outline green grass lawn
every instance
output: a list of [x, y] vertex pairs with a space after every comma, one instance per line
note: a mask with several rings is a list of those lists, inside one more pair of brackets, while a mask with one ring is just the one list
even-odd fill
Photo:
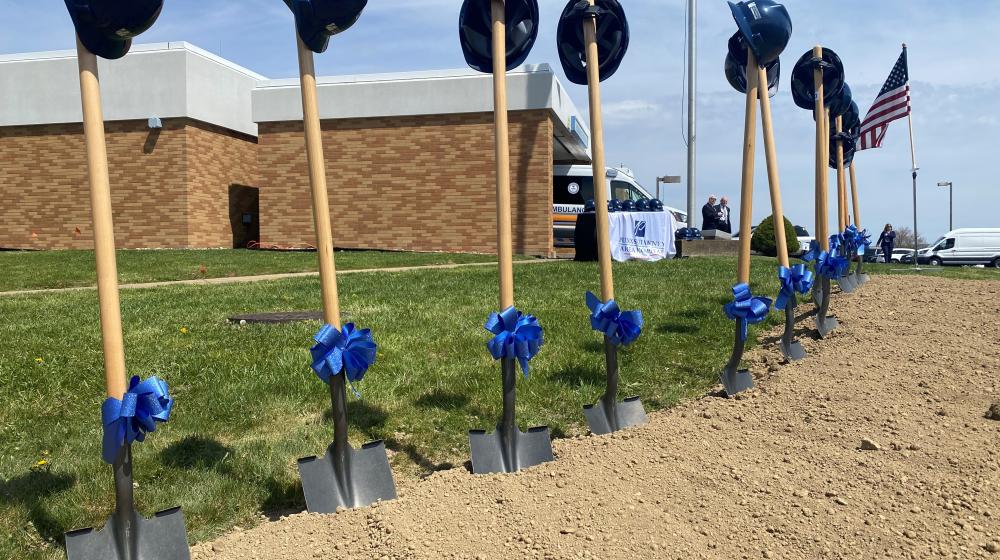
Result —
[[[317, 258], [314, 252], [281, 252], [238, 250], [119, 250], [117, 259], [120, 283], [135, 283], [313, 271], [317, 270]], [[93, 251], [0, 252], [0, 291], [7, 291], [88, 286], [96, 285]], [[496, 256], [465, 254], [358, 251], [338, 251], [335, 258], [339, 270], [380, 268], [457, 263], [494, 262]]]
[[[319, 309], [319, 279], [307, 278], [255, 284], [175, 287], [126, 291], [121, 294], [129, 372], [165, 378], [177, 403], [171, 421], [135, 448], [137, 498], [143, 514], [181, 504], [192, 541], [210, 539], [238, 524], [247, 528], [260, 518], [305, 509], [295, 459], [324, 452], [332, 437], [327, 389], [310, 370], [308, 348], [319, 323], [243, 327], [226, 324], [226, 317], [234, 313]], [[61, 537], [64, 530], [102, 524], [112, 510], [112, 473], [100, 458], [103, 379], [96, 292], [0, 297], [0, 478], [0, 558], [54, 559], [63, 557]], [[481, 325], [496, 306], [496, 271], [492, 267], [391, 273], [362, 273], [341, 279], [342, 309], [360, 326], [371, 328], [379, 345], [378, 361], [359, 388], [364, 397], [349, 404], [352, 443], [384, 438], [398, 479], [462, 464], [468, 459], [468, 429], [494, 427], [501, 408], [499, 367], [484, 348], [489, 336]], [[730, 301], [736, 262], [726, 258], [702, 258], [648, 264], [632, 263], [615, 265], [618, 300], [625, 309], [641, 309], [647, 322], [641, 339], [621, 354], [622, 395], [640, 395], [648, 411], [663, 408], [710, 389], [731, 350], [733, 325], [722, 313], [721, 304]], [[545, 330], [545, 346], [532, 364], [530, 380], [519, 380], [518, 416], [521, 426], [547, 424], [556, 437], [587, 432], [581, 406], [595, 402], [605, 388], [601, 337], [590, 330], [584, 292], [599, 289], [596, 263], [559, 262], [516, 268], [518, 308], [538, 316]], [[753, 274], [754, 293], [773, 296], [777, 288], [773, 259], [755, 259]], [[780, 323], [779, 313], [772, 313], [770, 324]]]

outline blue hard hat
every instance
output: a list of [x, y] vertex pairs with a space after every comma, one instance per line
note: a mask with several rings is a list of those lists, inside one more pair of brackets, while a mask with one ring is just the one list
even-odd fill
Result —
[[844, 162], [845, 166], [850, 164], [853, 159], [857, 146], [857, 139], [853, 134], [846, 132], [832, 134], [830, 140], [830, 152], [829, 156], [830, 166], [833, 169], [837, 169], [837, 144], [839, 140], [843, 146]]
[[628, 49], [630, 36], [628, 23], [623, 9], [618, 0], [596, 0], [595, 6], [590, 6], [588, 0], [569, 0], [560, 17], [557, 30], [557, 49], [563, 69], [568, 79], [575, 84], [586, 85], [588, 81], [585, 44], [583, 32], [584, 17], [597, 17], [597, 41], [599, 65], [599, 80], [603, 81], [611, 77], [618, 69]]
[[789, 42], [792, 32], [792, 24], [789, 14], [784, 6], [772, 0], [744, 0], [737, 3], [729, 2], [733, 16], [745, 41], [753, 51], [759, 65], [767, 65], [777, 60]]
[[632, 212], [636, 211], [636, 205], [634, 201], [628, 199], [621, 202], [621, 212]]
[[791, 80], [791, 88], [795, 104], [801, 108], [809, 110], [815, 110], [816, 93], [814, 82], [814, 69], [818, 64], [823, 70], [824, 103], [829, 103], [839, 94], [845, 83], [845, 75], [843, 63], [838, 55], [830, 49], [823, 48], [821, 58], [814, 59], [812, 49], [802, 55], [793, 68]]
[[[746, 63], [748, 59], [748, 53], [745, 41], [740, 33], [736, 33], [729, 39], [729, 49], [724, 66], [726, 77], [732, 87], [742, 94], [747, 92], [747, 80]], [[769, 97], [774, 97], [778, 91], [780, 78], [780, 59], [776, 59], [765, 66], [767, 72]]]
[[[463, 0], [459, 18], [459, 36], [466, 62], [475, 70], [485, 73], [493, 73], [493, 57], [492, 50], [493, 34], [491, 0]], [[506, 70], [510, 71], [524, 62], [531, 50], [537, 38], [539, 25], [539, 9], [537, 0], [507, 0], [505, 4], [506, 60]]]
[[594, 199], [587, 199], [584, 204], [584, 212], [596, 212], [596, 204]]
[[367, 0], [284, 0], [295, 16], [296, 27], [299, 35], [304, 44], [311, 50], [317, 53], [322, 53], [327, 49], [330, 37], [346, 30], [356, 23], [367, 4]]
[[688, 228], [690, 233], [691, 239], [701, 239], [702, 237], [702, 233], [700, 229], [698, 228]]
[[859, 107], [853, 100], [850, 107], [848, 110], [843, 116], [842, 131], [849, 133], [856, 138], [860, 136], [860, 127], [861, 125]]
[[853, 102], [851, 88], [845, 83], [841, 89], [839, 94], [835, 96], [827, 102], [826, 107], [830, 114], [830, 118], [833, 119], [844, 116], [850, 109]]
[[622, 210], [621, 206], [622, 202], [617, 199], [610, 199], [608, 202], [608, 208], [609, 212], [618, 212]]
[[648, 201], [649, 211], [660, 212], [664, 211], [664, 205], [662, 201], [655, 198]]
[[643, 212], [650, 211], [649, 205], [649, 201], [646, 199], [642, 199], [635, 202], [636, 211]]
[[83, 45], [92, 53], [105, 59], [117, 59], [123, 57], [130, 49], [133, 38], [150, 28], [158, 18], [163, 6], [163, 0], [65, 0], [65, 4], [69, 12], [78, 36]]

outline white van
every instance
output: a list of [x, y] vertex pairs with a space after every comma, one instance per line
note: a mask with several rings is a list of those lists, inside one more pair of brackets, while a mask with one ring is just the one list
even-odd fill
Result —
[[1000, 268], [1000, 228], [964, 228], [951, 231], [928, 247], [920, 250], [917, 258], [920, 264], [928, 264], [936, 266], [945, 265], [984, 265]]
[[[558, 165], [554, 167], [553, 188], [553, 214], [554, 246], [559, 247], [573, 247], [577, 215], [583, 213], [585, 202], [594, 198], [593, 177], [592, 167], [588, 165]], [[608, 167], [606, 171], [606, 187], [609, 199], [628, 200], [637, 201], [656, 197], [641, 186], [628, 169]], [[686, 213], [678, 209], [664, 206], [665, 211], [671, 212], [678, 223], [678, 228], [688, 227]]]

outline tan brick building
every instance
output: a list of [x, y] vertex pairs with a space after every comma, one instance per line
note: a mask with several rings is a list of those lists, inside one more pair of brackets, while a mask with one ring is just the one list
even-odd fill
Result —
[[[241, 247], [251, 240], [281, 244], [309, 244], [314, 239], [297, 79], [272, 81], [184, 43], [138, 46], [122, 61], [102, 61], [101, 68], [117, 245], [124, 248]], [[467, 70], [319, 79], [319, 91], [335, 242], [338, 247], [399, 250], [493, 252], [495, 248], [495, 178], [491, 78]], [[0, 109], [0, 248], [87, 248], [91, 247], [89, 197], [74, 55], [66, 52], [0, 57], [0, 91], [20, 101]], [[517, 69], [509, 77], [514, 239], [517, 253], [552, 255], [552, 163], [589, 161], [586, 135], [573, 132], [580, 127], [579, 115], [548, 66]]]

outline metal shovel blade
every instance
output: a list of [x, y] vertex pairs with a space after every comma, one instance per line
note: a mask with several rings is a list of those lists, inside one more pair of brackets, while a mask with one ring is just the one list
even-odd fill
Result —
[[511, 473], [546, 462], [554, 460], [549, 429], [545, 426], [533, 427], [522, 433], [517, 426], [515, 417], [516, 395], [516, 365], [514, 359], [503, 359], [501, 363], [503, 396], [503, 416], [501, 422], [492, 434], [482, 430], [473, 430], [469, 431], [472, 469], [474, 474]]
[[307, 457], [297, 461], [308, 511], [316, 513], [335, 513], [338, 507], [353, 508], [368, 506], [380, 500], [391, 500], [396, 498], [394, 482], [383, 441], [372, 441], [355, 450], [347, 443], [339, 450], [337, 443], [332, 443], [323, 457]]
[[473, 430], [469, 432], [470, 440], [472, 469], [474, 474], [511, 473], [543, 463], [554, 460], [551, 444], [551, 437], [547, 426], [531, 427], [526, 433], [516, 428], [509, 432], [505, 431], [501, 423], [492, 434], [482, 430]]
[[602, 435], [610, 433], [632, 426], [648, 423], [648, 418], [639, 397], [630, 397], [621, 402], [617, 401], [619, 374], [618, 361], [617, 357], [618, 347], [609, 337], [605, 336], [605, 352], [607, 371], [607, 387], [605, 393], [597, 404], [584, 406], [584, 413], [592, 433], [596, 435]]
[[779, 346], [783, 354], [788, 361], [797, 361], [806, 357], [807, 353], [799, 342], [794, 337], [795, 307], [797, 302], [794, 296], [786, 303], [785, 312], [785, 329], [783, 335], [780, 340]]
[[837, 281], [840, 288], [843, 293], [853, 293], [857, 287], [857, 285], [852, 274], [845, 274], [844, 276], [840, 277]]
[[629, 397], [620, 402], [613, 402], [611, 406], [606, 405], [605, 398], [593, 405], [584, 406], [584, 413], [591, 431], [594, 435], [605, 435], [629, 427], [648, 423], [648, 417], [639, 397]]
[[820, 338], [825, 338], [839, 326], [837, 319], [828, 315], [830, 299], [830, 287], [831, 281], [828, 277], [821, 280], [823, 296], [823, 303], [819, 307], [816, 317], [816, 325]]
[[746, 370], [739, 369], [739, 365], [742, 359], [745, 347], [745, 342], [740, 335], [740, 327], [737, 323], [736, 329], [735, 340], [733, 352], [729, 361], [720, 375], [720, 381], [722, 382], [726, 396], [730, 397], [754, 387], [753, 378], [750, 372]]
[[111, 517], [99, 532], [91, 528], [72, 531], [65, 534], [65, 541], [68, 560], [189, 560], [190, 556], [186, 534], [185, 523], [180, 507], [157, 512], [152, 519], [145, 519], [134, 509], [130, 509], [131, 523], [123, 524], [117, 521], [116, 516]]
[[131, 446], [124, 445], [113, 466], [115, 484], [116, 504], [115, 512], [99, 532], [90, 527], [65, 533], [65, 542], [68, 560], [189, 560], [190, 556], [183, 514], [179, 507], [157, 512], [152, 519], [145, 519], [135, 510], [134, 503]]

